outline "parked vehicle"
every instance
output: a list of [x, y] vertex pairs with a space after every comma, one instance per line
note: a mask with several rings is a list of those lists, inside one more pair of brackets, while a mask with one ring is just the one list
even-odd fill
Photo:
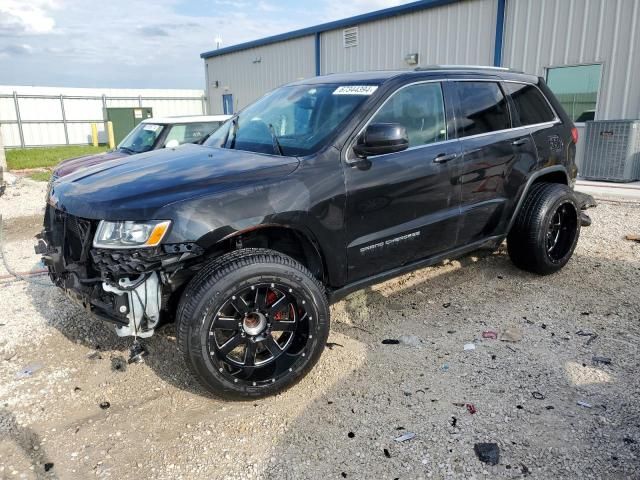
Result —
[[417, 71], [377, 72], [328, 75], [300, 81], [274, 90], [235, 116], [204, 143], [138, 155], [137, 162], [111, 162], [56, 181], [50, 194], [43, 233], [38, 248], [54, 282], [98, 317], [116, 324], [118, 335], [150, 336], [162, 318], [175, 318], [179, 347], [191, 371], [207, 389], [225, 398], [256, 397], [273, 394], [295, 383], [312, 368], [322, 353], [329, 331], [329, 303], [365, 286], [484, 247], [495, 248], [506, 239], [510, 258], [522, 269], [544, 275], [559, 271], [571, 258], [582, 226], [590, 223], [574, 191], [576, 128], [541, 78], [500, 69], [446, 67]]
[[56, 179], [74, 172], [79, 169], [98, 164], [107, 161], [149, 151], [167, 147], [173, 148], [186, 143], [200, 143], [216, 130], [227, 120], [232, 117], [228, 115], [213, 115], [211, 116], [182, 116], [145, 119], [135, 127], [115, 149], [109, 152], [84, 156], [67, 160], [60, 163], [53, 172], [52, 179]]

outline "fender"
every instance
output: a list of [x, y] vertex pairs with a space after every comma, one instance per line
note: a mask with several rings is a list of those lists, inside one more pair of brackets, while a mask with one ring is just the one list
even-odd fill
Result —
[[564, 165], [553, 165], [534, 172], [531, 175], [528, 179], [518, 200], [518, 202], [507, 227], [506, 234], [508, 234], [516, 220], [525, 199], [531, 187], [536, 180], [542, 176], [552, 173], [561, 172], [564, 176], [566, 181], [566, 185], [569, 185], [569, 176]]

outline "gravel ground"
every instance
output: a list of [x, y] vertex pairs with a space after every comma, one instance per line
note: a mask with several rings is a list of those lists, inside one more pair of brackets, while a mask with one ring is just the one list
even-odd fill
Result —
[[[150, 354], [143, 365], [125, 365], [130, 341], [117, 338], [111, 327], [94, 320], [68, 301], [53, 287], [9, 280], [0, 272], [0, 478], [130, 478], [397, 479], [443, 478], [640, 479], [640, 357], [640, 244], [622, 239], [626, 233], [640, 233], [640, 205], [604, 203], [590, 212], [595, 224], [583, 232], [574, 258], [560, 274], [542, 278], [518, 270], [510, 263], [504, 250], [477, 253], [436, 267], [424, 269], [356, 293], [332, 307], [332, 333], [320, 363], [305, 380], [281, 395], [258, 401], [230, 403], [210, 398], [194, 383], [176, 350], [173, 325], [168, 325], [146, 343]], [[16, 271], [40, 268], [32, 247], [44, 192], [41, 186], [20, 184], [0, 201], [0, 211], [5, 217], [7, 255]], [[481, 463], [474, 453], [474, 443], [496, 442], [501, 452], [498, 466]], [[486, 331], [515, 335], [515, 343], [482, 337]], [[410, 431], [416, 434], [413, 439], [400, 443], [393, 439]], [[611, 364], [594, 363], [593, 356], [611, 357]], [[381, 344], [383, 339], [402, 339], [398, 345]], [[473, 404], [476, 410], [472, 415], [464, 404]], [[471, 342], [474, 350], [462, 349]]]

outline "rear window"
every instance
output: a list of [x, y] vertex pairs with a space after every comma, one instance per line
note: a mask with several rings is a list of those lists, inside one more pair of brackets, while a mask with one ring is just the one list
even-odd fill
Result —
[[553, 121], [556, 117], [538, 88], [530, 84], [512, 83], [505, 83], [504, 86], [507, 93], [511, 98], [515, 107], [515, 112], [513, 112], [514, 121], [517, 125], [524, 126]]
[[458, 101], [460, 108], [457, 126], [458, 137], [463, 137], [496, 131], [510, 128], [510, 119], [506, 100], [498, 84], [493, 82], [457, 82]]

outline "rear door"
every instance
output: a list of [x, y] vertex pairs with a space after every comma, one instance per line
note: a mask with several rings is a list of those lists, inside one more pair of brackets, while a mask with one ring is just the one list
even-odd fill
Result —
[[[420, 82], [401, 87], [391, 94], [366, 123], [399, 123], [406, 128], [409, 139], [409, 149], [400, 152], [370, 157], [345, 167], [345, 176], [347, 191], [347, 251], [350, 281], [383, 272], [421, 258], [425, 258], [452, 248], [456, 238], [459, 209], [459, 188], [453, 181], [457, 176], [459, 147], [458, 140], [452, 139], [447, 119], [454, 115], [445, 101], [441, 82]], [[347, 157], [353, 157], [353, 152], [349, 149]]]
[[481, 80], [454, 80], [457, 102], [456, 129], [463, 153], [460, 176], [457, 180], [460, 186], [460, 200], [461, 210], [458, 240], [458, 245], [468, 245], [502, 233], [506, 227], [507, 219], [511, 211], [509, 207], [523, 181], [522, 168], [528, 169], [535, 165], [536, 159], [535, 146], [527, 130], [513, 128], [508, 101], [498, 79], [489, 81]]

